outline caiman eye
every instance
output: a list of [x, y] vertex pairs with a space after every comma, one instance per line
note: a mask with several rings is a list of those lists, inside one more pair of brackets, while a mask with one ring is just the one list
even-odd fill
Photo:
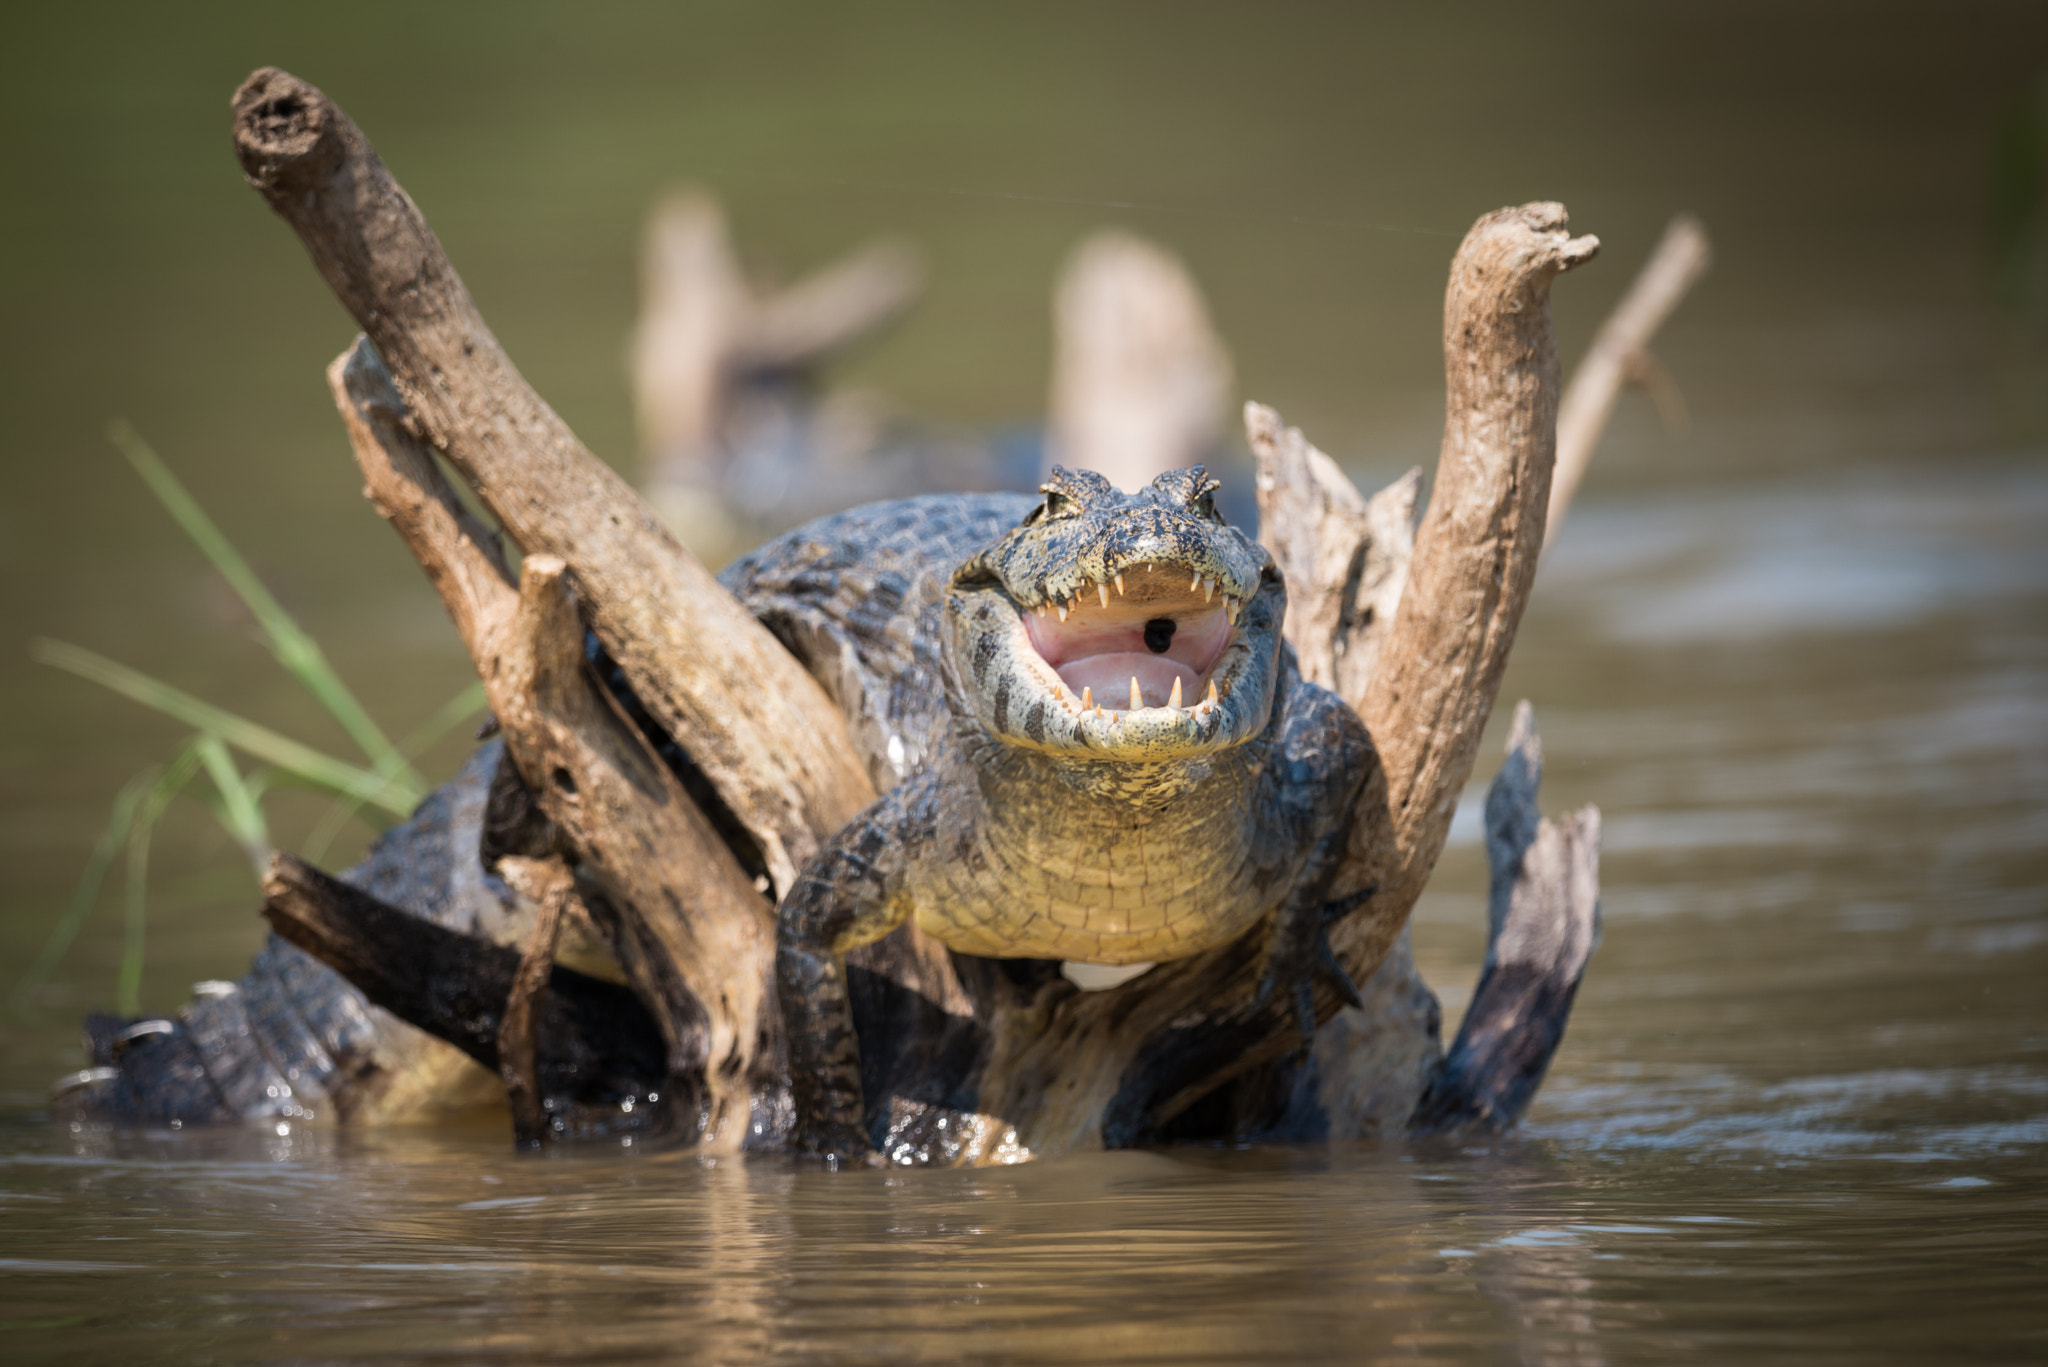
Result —
[[1220, 524], [1225, 522], [1215, 507], [1214, 494], [1220, 487], [1220, 481], [1208, 480], [1199, 489], [1191, 502], [1192, 509], [1200, 516]]
[[1066, 494], [1050, 486], [1042, 486], [1041, 491], [1045, 496], [1045, 502], [1025, 519], [1027, 525], [1042, 518], [1055, 519], [1071, 515], [1074, 510], [1073, 500]]

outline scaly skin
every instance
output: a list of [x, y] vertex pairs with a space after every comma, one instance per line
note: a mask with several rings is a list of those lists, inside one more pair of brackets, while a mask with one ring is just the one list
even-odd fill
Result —
[[[1091, 474], [1055, 472], [1044, 501], [994, 544], [967, 555], [941, 584], [935, 561], [965, 538], [934, 535], [949, 509], [923, 509], [922, 572], [895, 590], [921, 605], [913, 659], [943, 685], [943, 714], [930, 702], [910, 718], [840, 695], [851, 716], [911, 720], [884, 754], [918, 754], [907, 778], [854, 821], [802, 873], [779, 912], [778, 965], [801, 1149], [852, 1158], [868, 1151], [857, 1036], [846, 990], [845, 955], [910, 919], [953, 950], [985, 956], [1131, 964], [1196, 955], [1263, 927], [1266, 992], [1284, 988], [1298, 1012], [1312, 974], [1336, 972], [1321, 936], [1334, 840], [1348, 826], [1365, 742], [1356, 718], [1329, 693], [1299, 679], [1280, 639], [1285, 590], [1265, 551], [1215, 516], [1199, 466], [1127, 497]], [[814, 590], [808, 606], [779, 623], [786, 641], [832, 642], [842, 678], [857, 680], [858, 633], [834, 633], [815, 570], [860, 536], [859, 519], [900, 516], [907, 505], [877, 505], [769, 545], [756, 558], [765, 576]], [[1109, 701], [1076, 694], [1068, 675], [1103, 682], [1128, 667], [1135, 677]], [[1156, 639], [1191, 641], [1183, 661], [1151, 635], [1162, 622], [1176, 622]], [[1151, 658], [1127, 649], [1142, 621]]]

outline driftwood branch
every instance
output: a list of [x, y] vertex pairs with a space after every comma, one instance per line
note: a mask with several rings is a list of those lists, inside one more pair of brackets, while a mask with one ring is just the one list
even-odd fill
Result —
[[1647, 349], [1651, 338], [1711, 264], [1711, 249], [1703, 224], [1690, 214], [1681, 214], [1671, 221], [1653, 253], [1620, 302], [1604, 322], [1560, 402], [1557, 418], [1557, 457], [1549, 495], [1546, 541], [1554, 539], [1624, 384], [1634, 379], [1649, 387], [1668, 423], [1673, 420], [1676, 391]]
[[[1417, 533], [1405, 588], [1374, 663], [1362, 692], [1339, 694], [1358, 711], [1374, 740], [1385, 777], [1384, 820], [1359, 822], [1339, 893], [1377, 887], [1371, 903], [1332, 931], [1333, 945], [1355, 980], [1372, 972], [1392, 946], [1441, 851], [1460, 792], [1469, 776], [1540, 558], [1554, 451], [1559, 366], [1548, 306], [1550, 281], [1598, 252], [1597, 239], [1570, 236], [1559, 204], [1534, 204], [1485, 215], [1467, 235], [1452, 264], [1445, 305], [1446, 429], [1428, 511]], [[1315, 554], [1310, 532], [1274, 529], [1292, 559]], [[1325, 520], [1314, 535], [1342, 536]]]
[[418, 434], [458, 469], [525, 554], [555, 555], [574, 568], [592, 626], [661, 727], [688, 750], [724, 803], [758, 844], [757, 856], [780, 890], [821, 839], [873, 798], [872, 788], [824, 691], [663, 527], [627, 483], [591, 454], [522, 377], [494, 337], [428, 225], [352, 121], [318, 89], [268, 67], [251, 75], [234, 98], [234, 139], [245, 176], [298, 234], [322, 275], [377, 348]]
[[1490, 868], [1489, 943], [1481, 978], [1454, 1044], [1419, 1103], [1411, 1126], [1419, 1132], [1505, 1129], [1518, 1118], [1533, 1097], [1559, 1041], [1581, 978], [1599, 934], [1598, 871], [1600, 820], [1598, 809], [1589, 805], [1557, 822], [1542, 818], [1537, 802], [1543, 758], [1529, 703], [1516, 708], [1504, 764], [1487, 793], [1485, 816]]

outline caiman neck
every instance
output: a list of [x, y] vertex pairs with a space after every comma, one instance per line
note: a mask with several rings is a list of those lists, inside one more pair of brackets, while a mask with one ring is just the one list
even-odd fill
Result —
[[1198, 755], [1150, 762], [1080, 758], [1008, 746], [980, 732], [962, 747], [982, 809], [982, 819], [992, 824], [1055, 823], [1071, 836], [1091, 824], [1107, 831], [1126, 831], [1161, 823], [1239, 831], [1253, 822], [1252, 792], [1270, 757], [1270, 730], [1240, 745]]

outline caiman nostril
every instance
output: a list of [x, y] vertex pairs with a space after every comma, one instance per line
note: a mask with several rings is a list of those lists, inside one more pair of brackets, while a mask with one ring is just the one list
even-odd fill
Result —
[[1143, 638], [1148, 649], [1155, 654], [1164, 654], [1170, 648], [1176, 625], [1172, 619], [1151, 619], [1144, 625]]

